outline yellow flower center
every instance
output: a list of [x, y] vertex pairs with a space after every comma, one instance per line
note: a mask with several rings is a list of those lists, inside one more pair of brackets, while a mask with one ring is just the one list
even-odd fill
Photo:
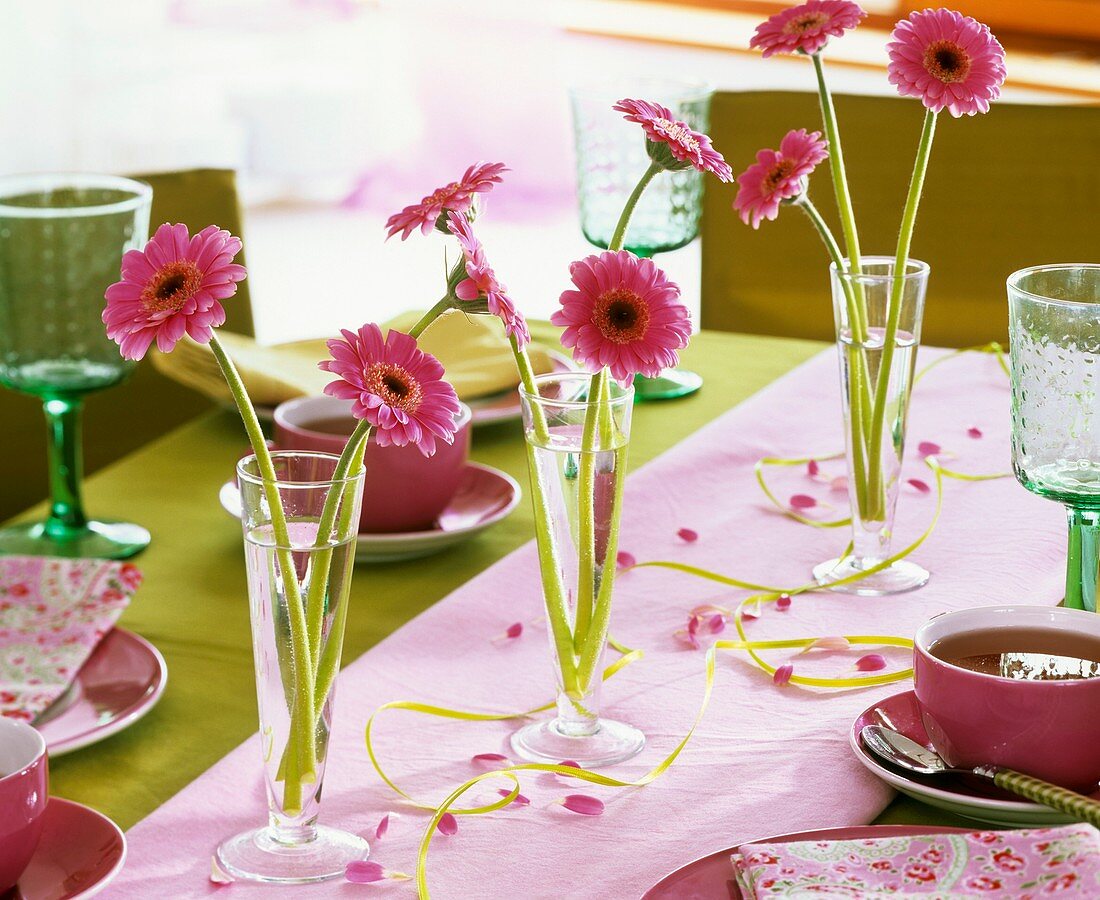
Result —
[[423, 398], [422, 388], [417, 380], [403, 367], [389, 363], [375, 363], [366, 368], [364, 381], [367, 391], [380, 397], [388, 406], [413, 413], [419, 406]]
[[930, 75], [945, 84], [962, 82], [967, 78], [971, 67], [971, 60], [969, 54], [955, 42], [943, 40], [930, 43], [923, 54], [923, 66]]
[[445, 206], [447, 202], [453, 198], [460, 188], [460, 186], [457, 182], [453, 182], [443, 187], [438, 189], [431, 194], [423, 198], [422, 205], [430, 207], [434, 205]]
[[787, 21], [783, 28], [785, 34], [801, 35], [808, 31], [820, 28], [828, 22], [830, 17], [827, 13], [820, 11], [808, 12], [801, 15], [794, 17]]
[[193, 261], [179, 260], [161, 267], [142, 291], [141, 300], [144, 309], [149, 312], [178, 312], [202, 287], [202, 272]]
[[650, 318], [650, 310], [642, 297], [633, 291], [623, 288], [616, 288], [604, 292], [598, 297], [594, 305], [593, 322], [600, 331], [604, 338], [616, 344], [626, 344], [643, 339], [646, 334]]
[[661, 134], [673, 141], [689, 148], [693, 151], [698, 151], [700, 146], [691, 129], [683, 123], [674, 121], [661, 117], [652, 119], [653, 127]]

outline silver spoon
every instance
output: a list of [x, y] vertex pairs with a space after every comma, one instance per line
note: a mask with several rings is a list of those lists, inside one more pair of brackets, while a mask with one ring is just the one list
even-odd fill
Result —
[[1075, 819], [1100, 827], [1100, 802], [1086, 796], [1027, 775], [995, 766], [980, 766], [973, 769], [951, 768], [937, 752], [914, 741], [894, 730], [880, 725], [869, 725], [862, 728], [860, 735], [863, 744], [876, 756], [900, 768], [922, 775], [961, 774], [973, 774], [987, 779], [1003, 789], [1069, 815]]

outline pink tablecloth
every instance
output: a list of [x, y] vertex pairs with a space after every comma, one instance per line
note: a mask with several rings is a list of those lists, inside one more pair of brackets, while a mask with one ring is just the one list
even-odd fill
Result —
[[[635, 897], [675, 866], [734, 843], [795, 830], [868, 822], [887, 804], [892, 793], [853, 759], [847, 744], [848, 725], [865, 706], [905, 685], [834, 694], [778, 687], [735, 653], [720, 656], [714, 698], [695, 738], [669, 773], [645, 789], [607, 790], [533, 774], [523, 780], [531, 804], [461, 821], [458, 834], [433, 841], [428, 879], [435, 897]], [[552, 677], [543, 625], [529, 625], [517, 641], [492, 642], [512, 622], [536, 623], [542, 610], [534, 549], [530, 544], [486, 571], [354, 662], [341, 676], [337, 720], [325, 793], [324, 820], [369, 835], [385, 813], [399, 813], [371, 855], [387, 868], [412, 872], [426, 815], [403, 805], [374, 775], [363, 747], [363, 724], [373, 708], [403, 698], [485, 711], [519, 710], [548, 699]], [[828, 351], [791, 373], [629, 478], [621, 544], [639, 559], [674, 559], [765, 583], [800, 584], [814, 564], [843, 548], [845, 533], [799, 526], [770, 510], [753, 481], [752, 465], [760, 456], [829, 453], [841, 445], [835, 357]], [[1064, 553], [1062, 511], [1005, 479], [980, 483], [947, 482], [943, 520], [916, 558], [935, 573], [929, 586], [916, 593], [878, 600], [826, 594], [796, 598], [789, 612], [768, 611], [749, 627], [759, 638], [851, 633], [912, 634], [919, 623], [939, 611], [1001, 602], [1055, 604], [1061, 597]], [[635, 570], [618, 582], [613, 634], [647, 655], [604, 686], [605, 710], [645, 729], [650, 744], [640, 758], [614, 772], [636, 777], [666, 755], [691, 724], [703, 687], [703, 656], [672, 637], [695, 603], [738, 596], [668, 570]], [[257, 742], [245, 743], [129, 832], [130, 858], [109, 897], [202, 896], [219, 889], [208, 883], [211, 853], [220, 838], [261, 822], [265, 814]], [[940, 365], [917, 389], [911, 418], [908, 476], [932, 480], [915, 456], [918, 441], [938, 442], [957, 469], [978, 473], [1008, 470], [1008, 383], [992, 357], [974, 354]], [[377, 747], [399, 783], [418, 797], [436, 799], [473, 774], [472, 754], [505, 751], [510, 725], [443, 722], [399, 712], [379, 721]], [[935, 496], [904, 488], [898, 539], [909, 540], [929, 522]], [[409, 883], [362, 886], [337, 882], [309, 889], [315, 896], [413, 895]], [[580, 817], [550, 802], [575, 791], [598, 794], [608, 805], [601, 818]], [[830, 499], [827, 488], [794, 471], [778, 490]], [[686, 544], [675, 535], [682, 526], [699, 531], [699, 541]], [[237, 883], [223, 890], [234, 895], [255, 889]], [[834, 671], [851, 665], [833, 658]]]

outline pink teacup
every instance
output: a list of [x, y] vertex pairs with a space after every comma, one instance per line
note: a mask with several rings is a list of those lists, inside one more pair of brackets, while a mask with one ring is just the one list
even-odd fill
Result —
[[0, 717], [0, 895], [14, 886], [30, 862], [39, 842], [44, 824], [44, 815], [48, 798], [48, 766], [45, 741], [37, 731], [27, 724]]
[[938, 615], [921, 626], [915, 637], [914, 668], [915, 693], [931, 743], [950, 765], [966, 768], [987, 765], [1005, 767], [1087, 793], [1094, 793], [1100, 780], [1100, 678], [1043, 681], [1019, 680], [972, 671], [939, 659], [930, 652], [931, 646], [947, 637], [965, 632], [1037, 628], [1100, 637], [1100, 614], [1062, 608], [1001, 606], [970, 609]]
[[[430, 530], [457, 490], [469, 455], [471, 410], [463, 404], [457, 419], [457, 426], [453, 445], [437, 441], [435, 455], [426, 458], [416, 447], [378, 446], [372, 438], [368, 445], [364, 461], [366, 472], [360, 529], [361, 533], [386, 533]], [[351, 414], [351, 401], [324, 396], [300, 398], [282, 403], [275, 409], [275, 443], [280, 450], [311, 450], [340, 454], [355, 424]]]

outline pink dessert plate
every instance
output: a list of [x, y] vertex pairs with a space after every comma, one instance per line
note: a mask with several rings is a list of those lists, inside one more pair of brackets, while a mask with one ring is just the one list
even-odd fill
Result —
[[[472, 413], [472, 423], [474, 427], [518, 420], [522, 414], [518, 388], [511, 388], [502, 392], [483, 397], [465, 400]], [[559, 374], [574, 371], [574, 366], [568, 357], [556, 351], [548, 350], [547, 352], [551, 365], [549, 373]]]
[[[927, 804], [980, 822], [1019, 827], [1025, 827], [1067, 824], [1075, 820], [1047, 807], [1024, 800], [998, 788], [983, 779], [952, 775], [924, 776], [894, 768], [879, 760], [863, 747], [859, 734], [864, 726], [875, 724], [890, 727], [922, 745], [931, 747], [914, 692], [910, 690], [893, 695], [868, 708], [855, 720], [849, 735], [850, 744], [857, 758], [867, 769], [902, 793]], [[1100, 790], [1090, 796], [1100, 801]]]
[[126, 842], [122, 832], [115, 823], [95, 810], [72, 801], [51, 797], [46, 807], [42, 837], [29, 865], [12, 891], [4, 895], [5, 900], [74, 900], [93, 897], [101, 892], [122, 868], [126, 854]]
[[33, 724], [45, 739], [49, 756], [56, 757], [100, 741], [128, 727], [147, 713], [159, 700], [167, 681], [166, 664], [160, 652], [150, 643], [132, 632], [116, 627], [106, 635], [86, 662], [67, 691], [38, 716]]
[[964, 833], [965, 829], [945, 827], [906, 825], [866, 825], [814, 830], [787, 834], [759, 840], [745, 841], [697, 859], [666, 876], [643, 895], [642, 900], [742, 900], [743, 896], [734, 879], [731, 855], [744, 843], [787, 843], [823, 840], [831, 841], [891, 837], [906, 837], [933, 834]]
[[[414, 559], [438, 552], [472, 537], [508, 516], [520, 501], [522, 493], [518, 483], [503, 471], [477, 463], [467, 462], [457, 491], [439, 517], [434, 529], [414, 532], [378, 533], [359, 533], [356, 547], [356, 563], [379, 563]], [[218, 493], [223, 509], [238, 520], [241, 514], [239, 490], [235, 482], [227, 482]]]

